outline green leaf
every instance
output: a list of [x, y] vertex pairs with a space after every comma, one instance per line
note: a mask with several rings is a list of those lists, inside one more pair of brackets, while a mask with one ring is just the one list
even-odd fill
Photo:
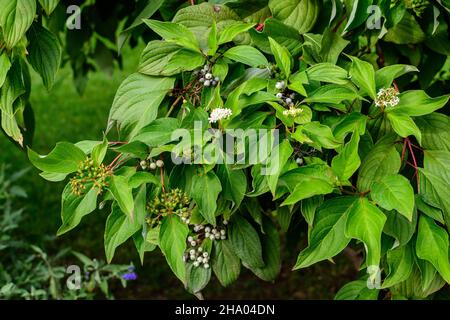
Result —
[[73, 144], [66, 142], [59, 142], [51, 152], [46, 156], [42, 156], [38, 154], [29, 148], [28, 149], [28, 156], [30, 161], [34, 166], [40, 170], [45, 172], [52, 173], [69, 174], [78, 170], [80, 163], [86, 159], [86, 156], [84, 152]]
[[12, 65], [10, 60], [6, 52], [4, 52], [0, 54], [0, 88], [2, 87], [5, 82], [7, 75]]
[[189, 229], [187, 225], [181, 221], [179, 217], [175, 215], [170, 215], [163, 220], [159, 235], [159, 245], [171, 269], [178, 278], [184, 283], [186, 282], [186, 269], [185, 264], [182, 258], [186, 249], [186, 239], [189, 233]]
[[168, 71], [166, 67], [174, 55], [180, 51], [182, 47], [179, 46], [173, 43], [168, 42], [159, 40], [153, 40], [155, 41], [150, 41], [142, 53], [139, 62], [138, 71], [143, 74], [153, 76], [170, 76], [179, 73], [182, 69], [175, 70], [173, 69], [169, 70]]
[[383, 37], [383, 41], [392, 42], [396, 44], [414, 44], [422, 42], [426, 39], [426, 35], [422, 30], [420, 26], [412, 14], [405, 12], [403, 19], [392, 28], [388, 30], [387, 34]]
[[314, 224], [311, 232], [309, 236], [309, 246], [301, 252], [293, 269], [294, 270], [308, 267], [320, 261], [331, 259], [343, 250], [350, 242], [349, 238], [345, 236], [345, 228], [348, 215], [347, 211], [357, 199], [351, 197], [339, 197], [327, 201], [319, 208], [314, 219]]
[[398, 96], [400, 100], [398, 106], [386, 108], [386, 112], [396, 111], [396, 113], [403, 114], [415, 117], [422, 116], [429, 114], [445, 106], [448, 102], [450, 98], [450, 94], [445, 95], [440, 97], [432, 98], [427, 95], [424, 90], [411, 90], [402, 93]]
[[335, 300], [378, 300], [379, 290], [373, 289], [369, 289], [368, 284], [367, 276], [362, 279], [354, 281], [348, 283], [339, 290], [335, 296]]
[[113, 176], [110, 180], [110, 184], [108, 188], [111, 193], [113, 197], [117, 202], [121, 210], [132, 220], [134, 220], [134, 201], [132, 192], [132, 188], [129, 186], [127, 178], [122, 176]]
[[287, 49], [279, 44], [273, 39], [269, 37], [269, 39], [271, 51], [275, 58], [276, 62], [277, 65], [284, 74], [286, 78], [289, 78], [291, 71], [293, 63], [293, 60], [291, 55]]
[[410, 221], [412, 221], [414, 206], [414, 191], [409, 181], [401, 175], [394, 175], [386, 176], [379, 181], [373, 183], [371, 193], [372, 199], [381, 207], [387, 210], [396, 210], [404, 216]]
[[218, 40], [218, 45], [219, 45], [232, 41], [237, 36], [247, 31], [252, 28], [256, 24], [252, 23], [247, 23], [237, 22], [225, 26], [221, 32], [219, 33]]
[[300, 34], [305, 33], [312, 29], [316, 22], [319, 15], [320, 5], [320, 1], [316, 0], [269, 0], [269, 7], [273, 15], [273, 17], [283, 22], [287, 25], [296, 28]]
[[298, 127], [297, 131], [293, 134], [293, 138], [303, 143], [301, 136], [302, 134], [307, 136], [310, 140], [319, 146], [328, 149], [335, 149], [342, 145], [338, 140], [334, 137], [330, 127], [320, 124], [317, 120]]
[[151, 28], [155, 32], [167, 41], [172, 42], [184, 47], [190, 49], [194, 51], [199, 51], [199, 44], [194, 34], [186, 27], [180, 24], [171, 22], [165, 22], [154, 20], [146, 19], [148, 20], [144, 20], [145, 24]]
[[229, 165], [223, 164], [218, 167], [217, 175], [221, 182], [223, 189], [223, 196], [225, 199], [233, 202], [235, 207], [239, 207], [247, 191], [247, 178], [243, 170], [233, 170]]
[[83, 217], [91, 213], [96, 209], [97, 203], [98, 189], [92, 188], [85, 194], [81, 196], [75, 195], [72, 190], [71, 184], [69, 182], [66, 186], [62, 194], [62, 207], [61, 211], [62, 225], [58, 230], [57, 235], [59, 236], [71, 230], [77, 226], [80, 222]]
[[324, 33], [321, 42], [320, 53], [319, 51], [320, 61], [318, 62], [328, 62], [334, 64], [336, 64], [338, 60], [340, 55], [344, 49], [350, 42], [350, 41], [343, 39], [338, 33], [333, 31], [331, 28], [327, 28]]
[[191, 71], [196, 69], [204, 65], [205, 59], [203, 55], [197, 52], [185, 49], [181, 49], [174, 54], [170, 59], [164, 69], [166, 74], [173, 74], [186, 71]]
[[423, 169], [419, 168], [419, 193], [424, 201], [429, 204], [442, 210], [447, 224], [450, 224], [450, 200], [448, 196], [448, 182], [439, 174], [434, 173], [428, 170]]
[[242, 63], [248, 65], [252, 67], [266, 66], [269, 64], [265, 56], [261, 52], [254, 48], [250, 46], [246, 45], [240, 45], [231, 48], [224, 53], [224, 57], [228, 58], [234, 61]]
[[443, 150], [450, 151], [450, 132], [448, 129], [450, 126], [450, 118], [443, 114], [437, 113], [433, 113], [422, 117], [415, 118], [415, 122], [419, 128], [421, 132], [422, 136], [422, 148], [430, 150]]
[[328, 194], [333, 192], [334, 186], [329, 182], [320, 178], [310, 177], [305, 177], [300, 180], [297, 186], [288, 197], [281, 205], [283, 206], [295, 204], [300, 201], [317, 195], [323, 195]]
[[223, 240], [221, 241], [215, 241], [214, 245], [212, 263], [212, 267], [214, 272], [222, 286], [226, 287], [233, 283], [239, 278], [240, 270], [240, 265], [241, 265], [239, 257], [233, 252], [232, 246], [229, 240]]
[[249, 222], [238, 214], [234, 214], [231, 220], [228, 232], [229, 238], [233, 247], [233, 250], [240, 259], [247, 265], [252, 268], [263, 268], [265, 265], [262, 254], [262, 247], [260, 239], [257, 232]]
[[265, 263], [265, 266], [261, 268], [254, 267], [250, 267], [253, 273], [263, 280], [266, 281], [274, 281], [280, 272], [281, 267], [280, 238], [278, 232], [275, 226], [270, 219], [266, 218], [263, 221], [263, 228], [266, 234], [262, 236], [261, 244], [262, 244], [263, 259]]
[[326, 62], [324, 63], [319, 63], [309, 67], [306, 71], [307, 76], [310, 81], [316, 81], [325, 82], [343, 85], [347, 84], [349, 80], [348, 72], [344, 69], [331, 63]]
[[144, 184], [153, 184], [157, 186], [161, 184], [160, 180], [152, 174], [148, 172], [138, 171], [140, 172], [137, 172], [128, 179], [128, 185], [133, 189], [137, 188]]
[[309, 95], [303, 102], [310, 103], [340, 104], [343, 101], [347, 100], [351, 101], [355, 99], [361, 98], [355, 90], [349, 87], [333, 84], [321, 86], [311, 93]]
[[387, 264], [389, 268], [389, 272], [386, 278], [383, 283], [382, 288], [387, 288], [391, 287], [408, 279], [413, 271], [414, 261], [414, 254], [413, 247], [410, 243], [409, 245], [399, 247], [395, 249], [391, 250], [387, 252]]
[[11, 49], [19, 42], [33, 22], [36, 12], [36, 4], [35, 0], [0, 0], [0, 8], [2, 8], [0, 15], [0, 26], [3, 32], [3, 37], [7, 47]]
[[139, 141], [145, 143], [149, 147], [155, 147], [164, 145], [172, 141], [172, 136], [176, 130], [180, 127], [180, 123], [178, 119], [174, 118], [160, 118], [155, 120], [148, 125], [141, 129], [137, 134], [131, 141]]
[[419, 225], [416, 246], [416, 253], [419, 258], [430, 262], [438, 271], [447, 283], [450, 283], [450, 265], [448, 251], [449, 253], [449, 238], [447, 232], [436, 224], [431, 218], [422, 215], [419, 220]]
[[29, 54], [27, 58], [34, 70], [39, 73], [43, 80], [45, 87], [49, 90], [51, 89], [55, 80], [57, 72], [60, 66], [61, 62], [62, 49], [56, 36], [52, 32], [37, 24], [32, 26], [27, 34], [29, 42], [28, 50]]
[[208, 173], [201, 175], [194, 175], [192, 182], [192, 186], [191, 195], [194, 200], [199, 208], [200, 213], [206, 220], [209, 224], [216, 225], [216, 220], [215, 215], [217, 207], [217, 200], [218, 196], [222, 190], [222, 187], [220, 181], [214, 172], [210, 171]]
[[288, 161], [294, 151], [289, 141], [288, 140], [284, 140], [275, 147], [272, 151], [270, 156], [269, 165], [275, 166], [276, 170], [272, 171], [270, 175], [267, 176], [268, 184], [273, 196], [275, 196], [277, 186], [279, 177], [284, 167]]
[[411, 117], [399, 112], [395, 111], [393, 112], [388, 112], [387, 117], [389, 120], [392, 127], [397, 134], [402, 137], [405, 138], [409, 136], [415, 136], [421, 146], [422, 136], [420, 130], [415, 123]]
[[387, 213], [387, 220], [383, 232], [388, 235], [394, 238], [396, 241], [394, 245], [403, 246], [409, 242], [415, 233], [417, 224], [417, 210], [414, 210], [413, 215], [412, 221], [410, 221], [401, 214], [394, 210]]
[[141, 129], [156, 119], [159, 106], [169, 90], [173, 88], [174, 82], [174, 78], [158, 78], [135, 73], [130, 76], [122, 83], [117, 92], [112, 106], [110, 112], [108, 123], [108, 131], [116, 122], [121, 131], [131, 137], [135, 135]]
[[108, 148], [109, 144], [107, 139], [105, 137], [103, 141], [103, 142], [98, 144], [92, 149], [92, 153], [91, 156], [96, 166], [99, 166], [103, 161], [106, 155]]
[[349, 208], [348, 217], [345, 230], [345, 235], [350, 238], [354, 238], [360, 240], [365, 244], [366, 254], [366, 262], [367, 266], [378, 266], [380, 261], [381, 249], [381, 236], [386, 219], [386, 216], [374, 205], [366, 198], [360, 198]]
[[196, 267], [192, 264], [188, 264], [186, 268], [186, 290], [193, 294], [197, 294], [206, 287], [210, 280], [211, 276], [211, 268], [206, 269], [203, 267]]
[[108, 217], [106, 223], [104, 237], [105, 249], [106, 257], [109, 264], [112, 261], [116, 248], [121, 245], [130, 238], [138, 231], [142, 228], [146, 213], [146, 189], [144, 185], [140, 190], [136, 198], [136, 219], [131, 220], [130, 217], [123, 213], [121, 209], [117, 205], [113, 205], [111, 214]]
[[[351, 2], [347, 1], [345, 2], [346, 8], [350, 12], [347, 23], [344, 29], [344, 33], [350, 31], [356, 28], [365, 22], [368, 17], [370, 12], [369, 7], [374, 2], [371, 0], [356, 0]], [[347, 7], [347, 6], [348, 4], [352, 5]]]
[[420, 72], [415, 66], [400, 64], [393, 65], [387, 66], [380, 69], [375, 72], [376, 85], [377, 89], [385, 88], [389, 88], [392, 84], [395, 79], [407, 73], [412, 72]]
[[342, 149], [337, 156], [333, 158], [332, 163], [332, 168], [341, 181], [345, 181], [349, 179], [358, 169], [361, 163], [360, 156], [359, 158], [358, 150], [360, 138], [359, 133], [354, 132], [351, 139]]
[[400, 156], [395, 147], [395, 136], [389, 135], [379, 141], [363, 160], [359, 172], [357, 184], [358, 190], [362, 192], [370, 190], [373, 182], [381, 180], [385, 176], [396, 174], [399, 172], [401, 165], [401, 161]]
[[47, 15], [50, 16], [51, 14], [57, 6], [59, 4], [60, 0], [39, 0], [39, 2], [44, 9]]
[[210, 34], [209, 32], [208, 39], [208, 46], [209, 50], [208, 51], [208, 55], [213, 56], [214, 56], [217, 51], [219, 46], [217, 32], [217, 26], [215, 21], [214, 21], [211, 27]]
[[352, 61], [349, 73], [352, 81], [360, 88], [363, 94], [366, 93], [373, 99], [376, 99], [377, 94], [376, 93], [375, 72], [373, 66], [369, 62], [363, 61], [357, 58], [352, 56], [348, 56]]

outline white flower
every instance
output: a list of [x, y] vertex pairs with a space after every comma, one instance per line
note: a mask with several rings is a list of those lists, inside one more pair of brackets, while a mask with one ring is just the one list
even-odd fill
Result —
[[285, 110], [283, 111], [283, 115], [288, 117], [292, 117], [294, 118], [300, 115], [304, 110], [300, 108], [290, 107], [289, 110]]
[[232, 110], [228, 108], [215, 108], [217, 109], [213, 109], [208, 120], [209, 120], [210, 123], [215, 123], [221, 120], [229, 118], [232, 114]]
[[278, 82], [277, 82], [275, 86], [277, 88], [275, 89], [281, 90], [285, 88], [285, 83], [284, 81], [280, 81]]
[[378, 107], [395, 107], [401, 101], [398, 97], [399, 92], [394, 88], [391, 87], [386, 89], [384, 88], [380, 89], [375, 100], [375, 105]]

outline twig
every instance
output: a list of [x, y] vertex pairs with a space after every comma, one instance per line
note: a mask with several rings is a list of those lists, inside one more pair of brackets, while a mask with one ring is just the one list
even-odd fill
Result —
[[171, 106], [166, 116], [167, 117], [169, 117], [173, 111], [176, 106], [180, 101], [183, 97], [181, 95], [177, 97], [177, 98]]

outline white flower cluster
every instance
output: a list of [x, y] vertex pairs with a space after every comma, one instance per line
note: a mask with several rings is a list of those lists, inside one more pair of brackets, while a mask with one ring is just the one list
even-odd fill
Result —
[[288, 110], [284, 110], [283, 113], [284, 116], [291, 117], [295, 118], [296, 117], [300, 115], [304, 110], [302, 108], [298, 108], [291, 106]]
[[232, 114], [232, 110], [228, 108], [216, 108], [214, 109], [213, 109], [208, 120], [209, 120], [210, 123], [215, 123], [221, 120], [229, 118]]
[[[206, 270], [210, 267], [209, 264], [210, 257], [208, 252], [204, 251], [202, 247], [198, 247], [197, 249], [193, 248], [188, 251], [184, 256], [183, 254], [183, 261], [185, 262], [190, 261], [192, 262], [194, 267], [198, 267], [202, 265]], [[192, 237], [189, 237], [188, 240], [194, 241]]]
[[394, 88], [393, 87], [385, 89], [385, 88], [380, 89], [375, 100], [375, 105], [378, 107], [383, 107], [381, 108], [389, 107], [393, 107], [397, 105], [400, 101], [399, 97], [398, 96], [399, 92]]

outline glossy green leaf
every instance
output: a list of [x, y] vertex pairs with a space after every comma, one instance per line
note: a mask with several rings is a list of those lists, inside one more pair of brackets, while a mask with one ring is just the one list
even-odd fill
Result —
[[8, 48], [14, 47], [22, 38], [34, 20], [36, 12], [36, 0], [0, 0], [0, 8], [2, 8], [0, 15], [0, 26], [3, 32], [3, 38]]
[[261, 52], [254, 48], [250, 46], [246, 45], [241, 45], [237, 46], [231, 48], [224, 53], [224, 57], [228, 58], [234, 61], [242, 63], [253, 67], [266, 66], [269, 64], [265, 56]]
[[215, 215], [217, 207], [217, 200], [218, 196], [222, 190], [222, 187], [219, 179], [214, 172], [210, 171], [208, 173], [200, 175], [195, 175], [192, 179], [192, 186], [191, 195], [194, 200], [199, 208], [200, 213], [206, 220], [209, 224], [216, 225], [216, 220]]
[[212, 265], [213, 270], [219, 281], [224, 287], [227, 287], [238, 279], [240, 272], [240, 265], [241, 265], [239, 257], [234, 253], [232, 246], [229, 240], [224, 240], [222, 241], [215, 241], [214, 244], [213, 254]]

